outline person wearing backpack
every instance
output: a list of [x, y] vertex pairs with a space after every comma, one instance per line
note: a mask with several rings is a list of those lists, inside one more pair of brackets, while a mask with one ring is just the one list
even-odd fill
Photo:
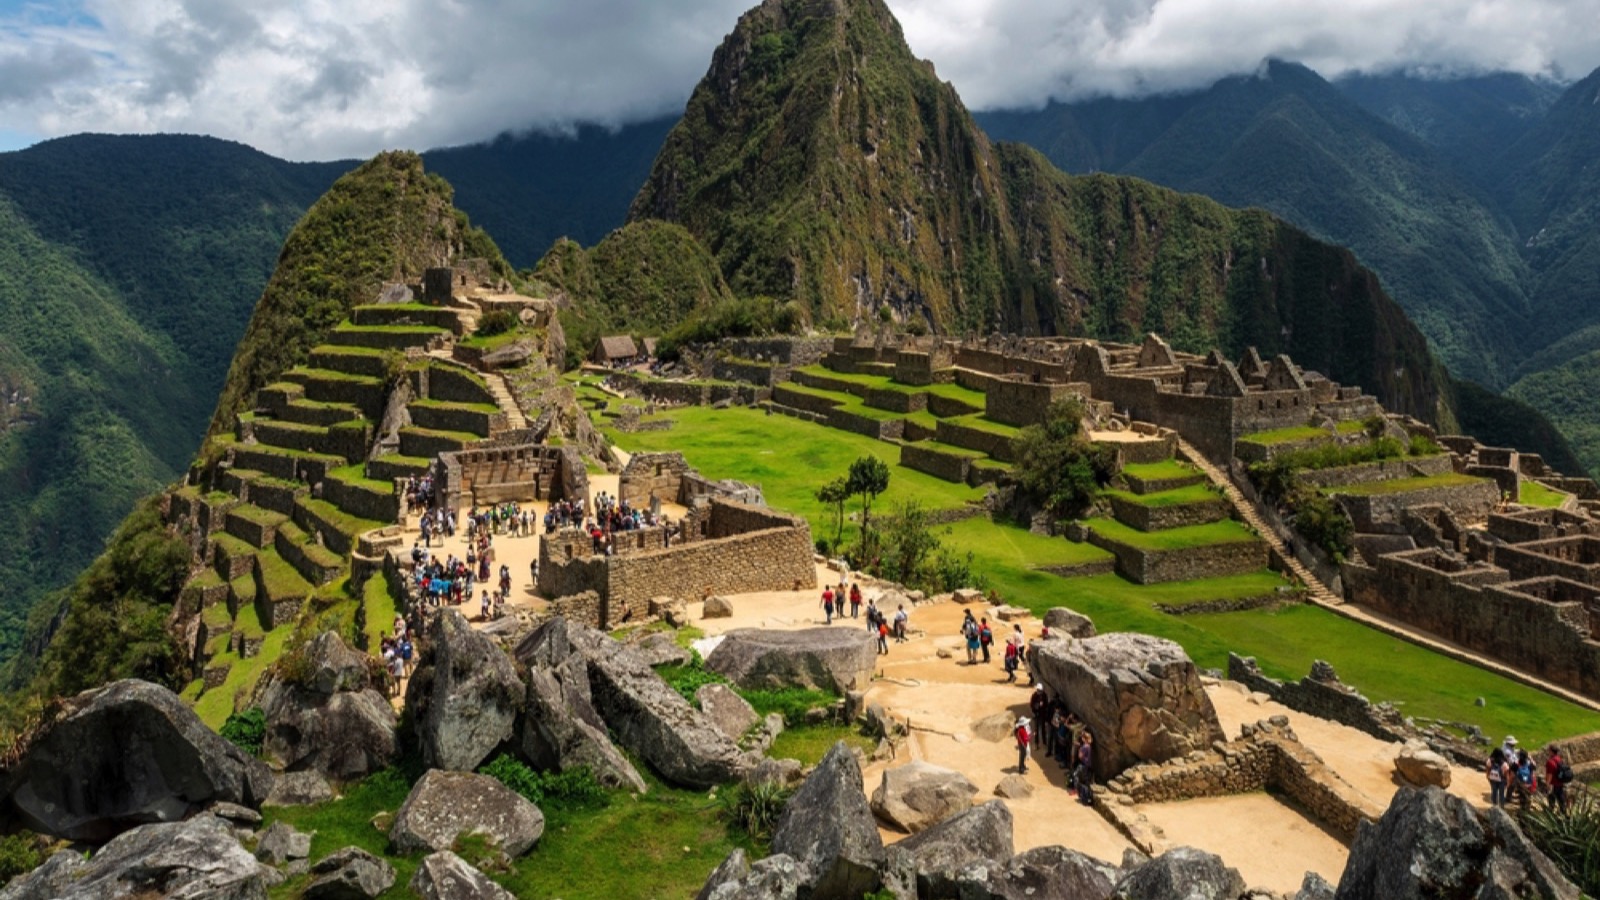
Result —
[[990, 653], [990, 647], [993, 642], [992, 632], [985, 616], [978, 627], [978, 636], [984, 664], [989, 664], [991, 660]]
[[1028, 771], [1026, 765], [1031, 743], [1030, 720], [1026, 717], [1019, 717], [1014, 731], [1019, 757], [1018, 770], [1019, 774], [1024, 774]]
[[1564, 759], [1558, 746], [1552, 743], [1548, 748], [1548, 754], [1545, 766], [1546, 780], [1550, 787], [1548, 799], [1549, 808], [1558, 810], [1564, 815], [1568, 810], [1568, 806], [1566, 793], [1567, 785], [1575, 778], [1572, 768]]
[[979, 627], [970, 610], [966, 610], [961, 628], [961, 633], [966, 640], [966, 647], [969, 666], [976, 663], [976, 655], [980, 646], [979, 633]]
[[1486, 774], [1491, 790], [1491, 805], [1501, 807], [1505, 805], [1509, 772], [1504, 751], [1500, 748], [1494, 748], [1486, 764]]
[[1532, 760], [1526, 750], [1518, 750], [1516, 762], [1513, 767], [1514, 778], [1511, 783], [1516, 791], [1520, 811], [1526, 812], [1529, 807], [1532, 797], [1537, 791], [1538, 787]]

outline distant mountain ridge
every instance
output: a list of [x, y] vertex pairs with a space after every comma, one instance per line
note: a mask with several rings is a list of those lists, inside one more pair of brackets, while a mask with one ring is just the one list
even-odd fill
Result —
[[1600, 303], [1600, 229], [1595, 228], [1600, 193], [1590, 161], [1600, 152], [1600, 124], [1592, 116], [1600, 72], [1568, 88], [1508, 73], [1435, 82], [1407, 75], [1357, 76], [1331, 84], [1302, 66], [1273, 61], [1255, 75], [1224, 78], [1206, 90], [1175, 96], [1048, 105], [1042, 110], [980, 113], [976, 118], [994, 135], [1027, 141], [1069, 171], [1118, 171], [1239, 205], [1262, 206], [1326, 239], [1349, 246], [1377, 273], [1456, 374], [1506, 392], [1512, 401], [1489, 403], [1475, 393], [1471, 409], [1496, 411], [1492, 420], [1462, 422], [1467, 429], [1489, 434], [1508, 428], [1521, 400], [1551, 416], [1567, 436], [1579, 440], [1576, 454], [1560, 439], [1539, 447], [1554, 464], [1571, 469], [1600, 467], [1600, 415], [1573, 411], [1581, 404], [1526, 379], [1600, 348]]

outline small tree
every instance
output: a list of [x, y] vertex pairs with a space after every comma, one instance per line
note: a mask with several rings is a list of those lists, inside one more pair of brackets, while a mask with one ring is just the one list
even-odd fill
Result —
[[860, 457], [851, 464], [846, 481], [846, 487], [851, 495], [860, 495], [862, 499], [862, 532], [863, 548], [869, 547], [870, 523], [870, 510], [873, 499], [886, 490], [889, 482], [890, 474], [887, 464], [880, 459], [871, 455]]
[[1114, 458], [1108, 451], [1090, 446], [1082, 432], [1083, 405], [1076, 398], [1063, 398], [1052, 403], [1043, 422], [1023, 428], [1013, 440], [1016, 477], [1022, 489], [1031, 495], [1048, 511], [1057, 516], [1065, 516], [1090, 501], [1114, 473]]
[[847, 479], [841, 476], [816, 489], [814, 496], [820, 502], [828, 505], [833, 512], [836, 528], [836, 533], [832, 543], [836, 548], [842, 538], [842, 531], [846, 503], [852, 495]]
[[913, 500], [900, 505], [893, 516], [886, 521], [882, 537], [883, 552], [882, 559], [883, 573], [903, 584], [921, 583], [925, 567], [930, 564], [942, 543], [930, 528], [927, 513], [917, 501]]

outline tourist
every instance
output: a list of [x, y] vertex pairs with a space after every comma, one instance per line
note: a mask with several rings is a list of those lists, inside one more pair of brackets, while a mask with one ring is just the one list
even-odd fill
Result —
[[858, 617], [862, 601], [862, 595], [858, 584], [851, 584], [849, 592], [849, 600], [852, 618]]
[[880, 655], [887, 655], [888, 651], [887, 644], [888, 627], [886, 623], [878, 622], [878, 651]]
[[831, 587], [825, 587], [821, 601], [821, 605], [825, 614], [825, 624], [831, 624], [831, 620], [834, 612], [834, 593]]
[[481, 594], [481, 619], [486, 622], [489, 617], [491, 603], [488, 591], [484, 590]]
[[879, 613], [874, 600], [870, 600], [867, 604], [867, 629], [869, 633], [874, 632], [876, 627], [875, 623]]
[[1549, 787], [1548, 803], [1550, 808], [1563, 814], [1567, 812], [1568, 805], [1566, 793], [1567, 785], [1573, 778], [1572, 768], [1565, 762], [1557, 745], [1551, 744], [1548, 748], [1548, 754], [1545, 765], [1546, 783]]
[[1084, 805], [1093, 805], [1092, 779], [1092, 756], [1093, 750], [1091, 734], [1086, 728], [1079, 737], [1076, 760], [1077, 764], [1073, 774], [1073, 778], [1079, 802]]
[[1517, 759], [1518, 747], [1518, 741], [1514, 736], [1508, 735], [1504, 740], [1501, 746], [1501, 749], [1508, 763], [1514, 765]]
[[990, 650], [993, 640], [992, 632], [985, 616], [978, 625], [978, 637], [984, 664], [989, 664], [991, 661]]
[[1018, 769], [1019, 774], [1024, 774], [1028, 771], [1026, 764], [1031, 742], [1031, 735], [1029, 727], [1030, 721], [1027, 717], [1019, 717], [1015, 726], [1014, 735], [1019, 756]]
[[965, 610], [963, 622], [961, 628], [961, 632], [966, 639], [967, 659], [969, 666], [977, 663], [977, 652], [980, 646], [979, 627], [970, 610]]
[[1015, 683], [1021, 649], [1017, 644], [1014, 637], [1008, 637], [1004, 648], [1003, 667], [1007, 675], [1006, 682]]
[[1041, 725], [1035, 729], [1035, 742], [1042, 748], [1045, 744], [1047, 728], [1043, 727], [1045, 723], [1050, 721], [1049, 713], [1050, 703], [1043, 686], [1039, 685], [1035, 689], [1030, 697], [1030, 710], [1033, 720]]
[[1486, 775], [1491, 791], [1491, 805], [1501, 807], [1505, 806], [1507, 785], [1510, 775], [1506, 756], [1502, 748], [1495, 748], [1490, 755], [1486, 767]]
[[896, 642], [901, 643], [906, 642], [909, 616], [903, 604], [900, 604], [894, 617], [894, 630], [896, 637]]
[[1520, 811], [1524, 812], [1528, 810], [1532, 797], [1537, 792], [1538, 786], [1533, 763], [1526, 750], [1518, 750], [1514, 770], [1514, 777], [1512, 784], [1516, 792]]

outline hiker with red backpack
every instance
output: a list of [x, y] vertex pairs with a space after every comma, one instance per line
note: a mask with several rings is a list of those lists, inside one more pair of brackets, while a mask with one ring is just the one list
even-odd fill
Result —
[[1575, 778], [1572, 768], [1564, 759], [1558, 746], [1552, 743], [1548, 748], [1548, 754], [1545, 765], [1546, 781], [1549, 786], [1548, 804], [1550, 809], [1556, 809], [1564, 815], [1568, 810], [1566, 791], [1567, 785]]

